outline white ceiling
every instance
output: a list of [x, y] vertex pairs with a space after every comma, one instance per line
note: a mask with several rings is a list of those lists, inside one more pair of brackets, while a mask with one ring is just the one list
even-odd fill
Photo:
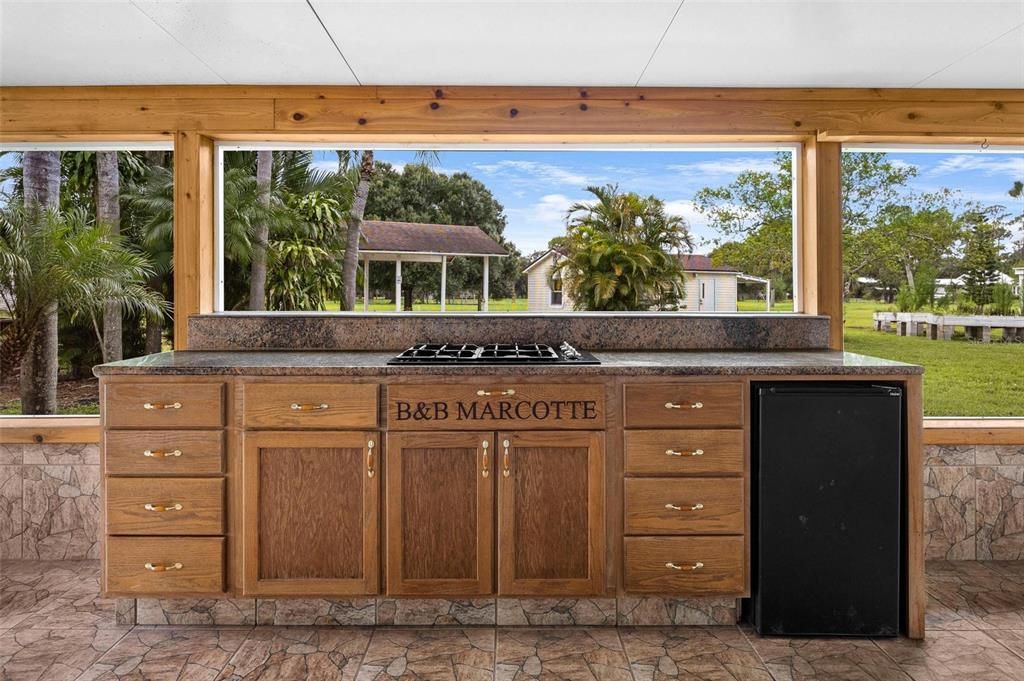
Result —
[[445, 1], [257, 0], [0, 0], [0, 85], [194, 84], [198, 83], [277, 84], [583, 85], [590, 86], [971, 87], [1024, 88], [1024, 0], [898, 1], [858, 0], [745, 1], [731, 0], [536, 1], [510, 0]]

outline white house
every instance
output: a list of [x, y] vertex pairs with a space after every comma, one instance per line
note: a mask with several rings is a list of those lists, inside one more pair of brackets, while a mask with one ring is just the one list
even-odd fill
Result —
[[[715, 266], [707, 255], [679, 255], [683, 263], [686, 296], [679, 309], [692, 312], [737, 312], [737, 285], [740, 280], [768, 285], [768, 281], [742, 274], [731, 266]], [[527, 290], [528, 312], [553, 312], [573, 310], [573, 303], [554, 269], [560, 254], [554, 250], [549, 250], [530, 264], [524, 271], [527, 276]]]
[[[935, 293], [936, 297], [944, 297], [950, 289], [963, 289], [966, 285], [966, 275], [961, 275], [955, 278], [935, 278]], [[1014, 288], [1014, 293], [1017, 294], [1017, 282], [1010, 276], [1000, 271], [993, 278], [991, 284], [1007, 284]]]

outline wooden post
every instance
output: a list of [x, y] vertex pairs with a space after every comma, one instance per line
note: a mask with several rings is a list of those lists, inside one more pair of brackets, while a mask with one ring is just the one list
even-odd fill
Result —
[[488, 311], [489, 287], [489, 256], [484, 256], [483, 261], [483, 288], [482, 311]]
[[447, 277], [447, 256], [443, 255], [441, 257], [441, 278], [440, 301], [440, 309], [442, 312], [446, 311]]
[[214, 182], [215, 152], [213, 140], [194, 131], [178, 131], [175, 136], [174, 151], [174, 205], [173, 238], [174, 276], [174, 350], [188, 349], [187, 329], [189, 315], [213, 312], [216, 283], [215, 251]]
[[395, 311], [402, 312], [402, 290], [401, 263], [400, 256], [396, 256], [395, 283]]
[[809, 137], [802, 147], [799, 178], [800, 196], [800, 289], [803, 311], [810, 314], [828, 315], [830, 319], [830, 347], [840, 351], [843, 347], [843, 277], [842, 244], [841, 165], [841, 144], [834, 142], [819, 142]]
[[364, 299], [363, 304], [363, 311], [366, 312], [369, 310], [370, 275], [370, 260], [369, 256], [364, 256], [364, 270], [363, 295]]

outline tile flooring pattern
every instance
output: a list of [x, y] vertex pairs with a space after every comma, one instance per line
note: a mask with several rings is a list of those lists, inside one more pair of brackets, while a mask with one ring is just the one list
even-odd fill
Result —
[[268, 626], [117, 626], [113, 600], [99, 599], [97, 561], [19, 561], [0, 562], [0, 681], [144, 680], [265, 681], [348, 679], [352, 680], [421, 679], [512, 680], [533, 679], [661, 680], [665, 679], [787, 681], [814, 679], [927, 681], [934, 680], [1006, 681], [1024, 679], [1024, 561], [936, 562], [928, 564], [928, 640], [798, 639], [756, 637], [746, 626], [577, 628], [551, 627], [436, 627], [432, 628]]

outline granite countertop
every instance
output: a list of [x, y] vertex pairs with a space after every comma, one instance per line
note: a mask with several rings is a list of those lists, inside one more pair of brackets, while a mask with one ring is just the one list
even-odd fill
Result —
[[847, 352], [824, 351], [769, 351], [751, 352], [729, 351], [674, 351], [594, 352], [601, 365], [562, 366], [387, 366], [386, 361], [395, 355], [391, 352], [296, 351], [189, 351], [167, 352], [100, 365], [93, 369], [97, 376], [130, 375], [379, 376], [442, 375], [483, 375], [510, 372], [520, 376], [581, 375], [859, 375], [871, 376], [919, 374], [924, 370], [919, 366]]

